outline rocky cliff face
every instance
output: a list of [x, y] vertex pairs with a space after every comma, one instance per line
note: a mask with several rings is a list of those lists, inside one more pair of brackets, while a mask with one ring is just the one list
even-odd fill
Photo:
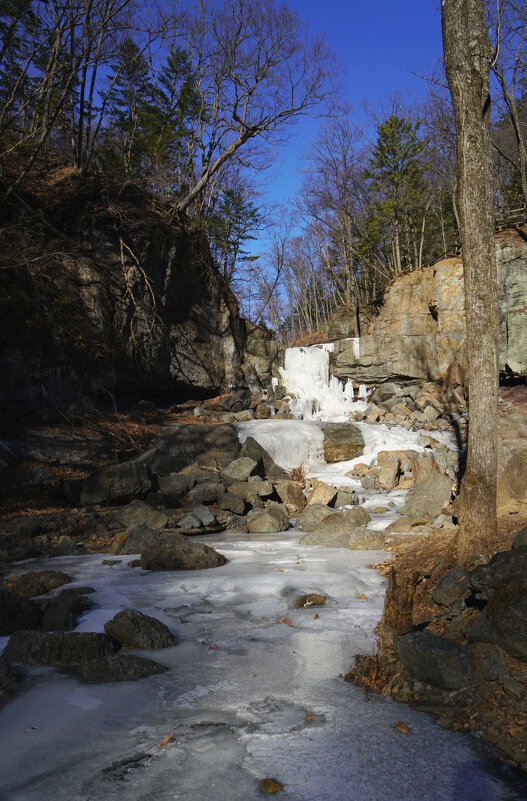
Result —
[[[398, 277], [386, 292], [384, 303], [378, 316], [364, 326], [360, 340], [360, 357], [355, 357], [352, 343], [345, 340], [336, 342], [331, 371], [340, 378], [352, 378], [357, 381], [375, 383], [393, 379], [430, 380], [442, 374], [453, 360], [466, 366], [465, 339], [463, 267], [461, 258], [450, 258], [442, 261], [433, 266]], [[517, 232], [506, 232], [498, 236], [496, 245], [500, 302], [500, 362], [502, 370], [522, 376], [527, 375], [527, 241]]]
[[[116, 196], [92, 179], [77, 183], [67, 177], [54, 184], [54, 191], [46, 194], [46, 203], [36, 195], [29, 198], [32, 209], [40, 205], [52, 227], [43, 223], [41, 217], [29, 215], [30, 231], [26, 228], [22, 254], [11, 251], [0, 271], [0, 370], [4, 378], [0, 385], [0, 401], [40, 401], [71, 389], [96, 390], [105, 387], [115, 391], [166, 392], [209, 395], [245, 384], [242, 368], [246, 337], [235, 298], [214, 269], [205, 237], [189, 224], [171, 224], [148, 196], [130, 187]], [[10, 207], [8, 225], [23, 231], [17, 209]], [[22, 258], [35, 252], [36, 259]]]

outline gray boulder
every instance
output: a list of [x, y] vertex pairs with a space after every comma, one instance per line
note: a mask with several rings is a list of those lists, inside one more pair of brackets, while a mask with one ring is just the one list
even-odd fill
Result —
[[255, 475], [258, 471], [258, 460], [251, 459], [250, 457], [243, 456], [232, 461], [222, 472], [222, 476], [226, 478], [230, 482], [242, 482], [247, 481], [250, 476]]
[[439, 605], [448, 606], [455, 602], [464, 598], [469, 594], [470, 590], [468, 579], [465, 573], [463, 566], [458, 566], [443, 577], [434, 589], [432, 595], [433, 601]]
[[112, 553], [127, 555], [140, 553], [147, 543], [156, 538], [158, 532], [148, 526], [140, 525], [128, 530], [122, 532], [115, 537], [112, 544]]
[[469, 640], [491, 643], [500, 647], [513, 656], [524, 661], [527, 661], [527, 579], [524, 575], [521, 580], [499, 587], [493, 594], [486, 607], [480, 614], [472, 626], [468, 634]]
[[350, 423], [319, 423], [324, 436], [324, 460], [329, 463], [347, 461], [363, 454], [365, 445], [361, 430]]
[[280, 505], [276, 504], [262, 509], [253, 509], [247, 515], [247, 528], [250, 533], [271, 533], [283, 531], [288, 528], [289, 522], [287, 512]]
[[277, 465], [267, 451], [252, 437], [247, 437], [244, 442], [239, 456], [250, 458], [261, 464], [261, 471], [268, 479], [277, 480], [289, 477], [286, 471]]
[[364, 527], [355, 527], [349, 535], [348, 546], [351, 550], [383, 550], [386, 544], [386, 535], [382, 532], [375, 531]]
[[76, 627], [79, 616], [89, 609], [95, 604], [85, 595], [95, 592], [94, 588], [86, 587], [77, 587], [64, 589], [58, 596], [45, 603], [42, 608], [43, 612], [43, 616], [41, 624], [41, 629], [46, 632], [65, 631], [70, 631]]
[[167, 667], [151, 660], [140, 657], [133, 654], [118, 654], [118, 655], [102, 657], [83, 663], [81, 674], [81, 682], [91, 684], [124, 681], [134, 681], [155, 675], [159, 675], [167, 671]]
[[274, 487], [283, 504], [292, 504], [300, 508], [305, 507], [306, 501], [302, 487], [296, 482], [289, 480], [283, 480], [281, 481], [275, 482]]
[[300, 545], [321, 546], [347, 548], [349, 539], [349, 532], [345, 532], [337, 530], [328, 529], [324, 531], [317, 530], [306, 533], [300, 540]]
[[190, 491], [188, 495], [190, 501], [197, 504], [202, 504], [209, 505], [215, 503], [225, 490], [224, 484], [216, 482], [212, 483], [207, 483], [199, 484]]
[[335, 513], [333, 509], [324, 504], [309, 504], [304, 508], [297, 521], [297, 527], [304, 531], [313, 531], [318, 528], [323, 519]]
[[472, 684], [474, 680], [474, 672], [471, 652], [469, 648], [451, 640], [438, 637], [426, 631], [394, 636], [394, 649], [409, 675], [417, 680], [440, 687], [447, 690], [459, 690]]
[[17, 673], [4, 661], [0, 659], [0, 696], [6, 694], [17, 681], [18, 677]]
[[170, 455], [180, 459], [180, 470], [185, 466], [194, 464], [210, 468], [221, 469], [225, 467], [237, 457], [240, 448], [237, 431], [233, 424], [213, 424], [200, 423], [196, 424], [177, 424], [165, 427], [158, 436], [160, 447]]
[[138, 525], [144, 525], [154, 529], [161, 529], [166, 526], [168, 519], [166, 513], [156, 509], [141, 500], [134, 500], [119, 510], [114, 516], [121, 525], [125, 527], [130, 527]]
[[343, 514], [346, 520], [354, 526], [362, 526], [366, 524], [371, 521], [371, 516], [367, 510], [363, 506], [357, 505], [351, 509], [347, 509], [343, 510]]
[[404, 509], [406, 515], [411, 516], [418, 516], [426, 513], [431, 519], [442, 513], [443, 508], [450, 503], [452, 492], [452, 479], [437, 472], [431, 472], [425, 479], [417, 484], [409, 493], [406, 505]]
[[192, 508], [192, 514], [196, 516], [200, 521], [203, 526], [212, 526], [216, 525], [216, 519], [208, 507], [202, 504], [198, 504]]
[[226, 493], [222, 493], [218, 499], [217, 504], [219, 509], [226, 511], [230, 511], [237, 515], [241, 515], [245, 514], [246, 504], [245, 498], [230, 491]]
[[46, 594], [63, 585], [71, 582], [70, 576], [60, 571], [44, 570], [42, 571], [32, 571], [24, 574], [17, 579], [13, 586], [14, 591], [20, 596], [28, 598]]
[[33, 665], [80, 664], [86, 661], [111, 654], [116, 653], [119, 648], [119, 644], [105, 634], [75, 632], [66, 634], [58, 633], [47, 633], [21, 630], [12, 634], [3, 653], [3, 658], [8, 662], [17, 662]]
[[165, 476], [160, 476], [158, 479], [159, 488], [168, 505], [177, 505], [195, 485], [195, 481], [191, 476], [187, 476], [183, 474], [176, 473]]
[[478, 598], [485, 599], [491, 598], [496, 589], [503, 585], [509, 585], [522, 580], [527, 574], [527, 547], [519, 547], [511, 550], [498, 553], [485, 565], [480, 565], [469, 572], [468, 579], [470, 587], [475, 593]]
[[42, 620], [42, 612], [39, 606], [35, 603], [26, 598], [22, 597], [8, 589], [4, 587], [0, 587], [0, 636], [4, 636], [9, 635], [18, 630], [23, 629], [34, 630], [39, 628]]
[[202, 528], [203, 524], [200, 517], [192, 512], [188, 512], [180, 518], [177, 524], [178, 527], [184, 529], [197, 529]]
[[106, 466], [94, 473], [85, 480], [81, 494], [81, 505], [104, 504], [110, 504], [116, 502], [120, 502], [144, 495], [151, 489], [151, 478], [148, 468], [143, 464], [135, 462], [127, 462], [120, 464]]
[[176, 640], [170, 632], [167, 626], [157, 619], [135, 610], [127, 609], [118, 613], [109, 621], [104, 624], [105, 633], [123, 646], [132, 648], [159, 649], [170, 647], [176, 645]]
[[213, 568], [226, 564], [228, 560], [223, 555], [207, 545], [195, 542], [180, 534], [160, 534], [155, 540], [148, 542], [142, 551], [140, 563], [142, 568], [154, 571], [177, 570], [193, 570]]

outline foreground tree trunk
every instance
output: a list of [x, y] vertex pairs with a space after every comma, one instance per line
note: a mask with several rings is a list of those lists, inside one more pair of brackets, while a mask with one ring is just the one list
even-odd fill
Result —
[[441, 0], [445, 66], [455, 113], [457, 138], [458, 209], [459, 213], [465, 288], [466, 340], [469, 374], [469, 423], [467, 467], [462, 483], [458, 505], [459, 528], [455, 543], [457, 563], [464, 563], [472, 554], [489, 546], [497, 530], [496, 503], [499, 435], [498, 428], [499, 348], [498, 298], [495, 247], [491, 150], [489, 77], [492, 58], [492, 50], [485, 23], [484, 0]]

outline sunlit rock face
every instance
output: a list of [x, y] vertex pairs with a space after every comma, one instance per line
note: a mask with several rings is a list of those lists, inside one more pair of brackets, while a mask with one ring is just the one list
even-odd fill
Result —
[[[430, 380], [436, 378], [444, 372], [453, 361], [466, 365], [465, 340], [463, 266], [460, 258], [449, 258], [429, 267], [402, 276], [396, 279], [386, 292], [384, 302], [378, 316], [363, 326], [360, 341], [360, 354], [358, 358], [350, 340], [335, 342], [331, 370], [332, 374], [342, 379], [351, 377], [354, 381], [376, 382], [399, 378]], [[498, 235], [496, 247], [499, 289], [500, 319], [500, 368], [519, 375], [527, 375], [527, 243], [515, 232], [505, 232]]]

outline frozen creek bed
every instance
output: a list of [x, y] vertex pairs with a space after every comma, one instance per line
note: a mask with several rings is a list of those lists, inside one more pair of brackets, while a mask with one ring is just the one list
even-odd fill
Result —
[[[443, 730], [429, 717], [386, 699], [369, 697], [338, 677], [348, 669], [355, 653], [373, 648], [373, 629], [382, 611], [384, 585], [380, 574], [366, 566], [382, 554], [300, 547], [297, 529], [280, 534], [208, 537], [231, 561], [223, 567], [205, 571], [149, 573], [127, 566], [132, 557], [115, 558], [115, 566], [101, 564], [106, 555], [63, 558], [21, 565], [24, 569], [55, 568], [68, 572], [77, 584], [94, 586], [96, 607], [83, 616], [77, 631], [102, 631], [104, 623], [122, 608], [135, 608], [162, 620], [177, 634], [180, 644], [168, 650], [139, 652], [170, 667], [168, 673], [140, 681], [86, 686], [52, 668], [29, 668], [25, 688], [1, 707], [0, 792], [1, 801], [172, 801], [231, 801], [261, 799], [260, 779], [273, 777], [285, 787], [278, 797], [303, 801], [512, 801], [527, 798], [526, 787], [477, 742], [462, 734]], [[296, 596], [317, 590], [329, 598], [323, 608], [292, 609]], [[393, 727], [398, 718], [411, 730], [405, 734]], [[162, 749], [157, 746], [171, 733], [174, 737]]]

